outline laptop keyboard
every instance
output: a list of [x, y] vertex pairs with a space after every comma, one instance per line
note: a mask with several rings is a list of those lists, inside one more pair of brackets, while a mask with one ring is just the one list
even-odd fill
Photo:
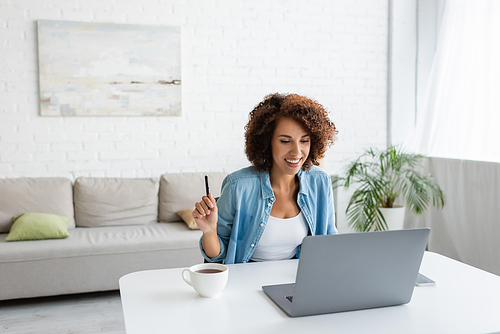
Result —
[[293, 296], [286, 296], [286, 300], [287, 298], [291, 303], [293, 299]]

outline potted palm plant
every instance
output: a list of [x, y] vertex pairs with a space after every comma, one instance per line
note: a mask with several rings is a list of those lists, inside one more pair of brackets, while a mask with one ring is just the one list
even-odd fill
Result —
[[431, 201], [433, 206], [440, 208], [444, 206], [444, 196], [442, 191], [430, 174], [426, 175], [421, 174], [418, 170], [426, 156], [406, 153], [401, 146], [392, 146], [383, 151], [373, 148], [368, 149], [349, 165], [345, 172], [336, 179], [333, 183], [334, 188], [357, 186], [350, 200], [346, 210], [348, 225], [360, 232], [365, 231], [373, 231], [402, 228], [404, 219], [404, 207], [400, 206], [399, 227], [391, 227], [392, 223], [388, 223], [389, 217], [396, 209], [395, 201], [401, 196], [410, 212], [418, 215], [424, 212]]

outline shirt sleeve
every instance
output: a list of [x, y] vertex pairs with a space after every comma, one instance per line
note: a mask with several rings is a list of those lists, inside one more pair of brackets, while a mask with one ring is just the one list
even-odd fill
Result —
[[327, 204], [328, 202], [327, 209], [327, 219], [328, 223], [327, 228], [327, 234], [337, 234], [338, 232], [337, 227], [336, 229], [335, 215], [334, 211], [335, 212], [333, 196], [333, 190], [332, 186], [331, 177], [329, 176], [327, 181], [326, 182], [325, 186], [327, 190], [327, 199], [328, 197]]

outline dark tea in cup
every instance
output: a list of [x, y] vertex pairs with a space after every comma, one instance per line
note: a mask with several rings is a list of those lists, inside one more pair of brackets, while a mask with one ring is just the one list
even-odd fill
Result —
[[214, 274], [223, 272], [222, 270], [214, 269], [203, 269], [195, 271], [198, 273], [207, 274]]

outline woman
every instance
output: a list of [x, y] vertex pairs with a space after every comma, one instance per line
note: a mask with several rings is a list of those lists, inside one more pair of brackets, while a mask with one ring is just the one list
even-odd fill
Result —
[[324, 108], [316, 101], [294, 94], [276, 94], [267, 95], [250, 113], [245, 135], [246, 144], [245, 151], [252, 166], [234, 172], [226, 177], [222, 185], [221, 195], [217, 202], [212, 195], [205, 196], [195, 206], [193, 217], [203, 233], [200, 243], [201, 252], [208, 262], [222, 262], [226, 264], [299, 258], [302, 239], [308, 235], [321, 235], [337, 233], [334, 220], [332, 188], [329, 175], [320, 168], [316, 167], [327, 149], [334, 141], [337, 131]]

